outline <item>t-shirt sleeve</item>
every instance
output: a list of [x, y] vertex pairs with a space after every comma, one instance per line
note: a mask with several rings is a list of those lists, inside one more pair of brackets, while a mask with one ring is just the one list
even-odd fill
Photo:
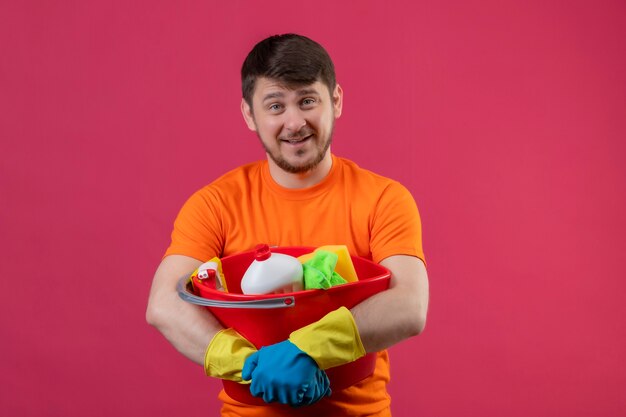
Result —
[[171, 243], [163, 257], [175, 254], [188, 256], [204, 262], [216, 256], [221, 256], [223, 241], [221, 230], [221, 219], [216, 197], [209, 187], [205, 187], [191, 196], [184, 204], [177, 216], [171, 236]]
[[420, 217], [417, 206], [410, 192], [398, 182], [392, 182], [383, 191], [376, 205], [372, 219], [370, 245], [373, 260], [377, 263], [392, 255], [408, 255], [417, 257], [426, 263], [422, 245], [422, 231]]

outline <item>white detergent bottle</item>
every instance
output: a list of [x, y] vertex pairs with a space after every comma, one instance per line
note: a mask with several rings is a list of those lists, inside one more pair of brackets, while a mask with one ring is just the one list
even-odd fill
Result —
[[279, 253], [272, 253], [267, 244], [261, 244], [256, 247], [255, 259], [246, 271], [241, 281], [241, 287], [243, 294], [259, 294], [282, 293], [300, 291], [303, 289], [303, 267], [299, 260], [295, 257]]

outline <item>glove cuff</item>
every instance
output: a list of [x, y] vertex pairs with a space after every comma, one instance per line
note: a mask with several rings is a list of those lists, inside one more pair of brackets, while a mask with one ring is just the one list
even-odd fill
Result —
[[206, 350], [204, 362], [204, 369], [207, 376], [210, 376], [242, 383], [241, 372], [246, 358], [257, 350], [253, 344], [231, 328], [221, 330], [213, 337]]
[[289, 340], [301, 350], [313, 358], [321, 369], [327, 369], [355, 361], [366, 354], [354, 319], [350, 311], [344, 306], [324, 316], [318, 321], [294, 331], [290, 335]]

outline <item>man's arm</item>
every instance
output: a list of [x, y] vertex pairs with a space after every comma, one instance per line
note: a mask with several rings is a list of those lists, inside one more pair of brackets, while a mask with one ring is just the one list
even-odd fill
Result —
[[146, 321], [159, 330], [174, 347], [185, 356], [196, 363], [203, 365], [207, 347], [216, 333], [223, 328], [219, 323], [205, 308], [185, 302], [177, 294], [176, 287], [177, 281], [186, 274], [189, 274], [203, 263], [191, 257], [179, 255], [170, 255], [163, 259], [155, 274], [150, 292], [146, 314]]
[[395, 255], [385, 259], [379, 263], [391, 271], [391, 282], [388, 290], [371, 297], [351, 309], [364, 347], [367, 352], [376, 352], [387, 348], [405, 339], [419, 334], [424, 329], [428, 307], [429, 291], [428, 279], [425, 265], [419, 258], [405, 255]]

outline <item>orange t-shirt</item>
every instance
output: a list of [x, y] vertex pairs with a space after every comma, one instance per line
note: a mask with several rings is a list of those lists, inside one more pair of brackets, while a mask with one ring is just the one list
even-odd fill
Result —
[[[230, 172], [193, 194], [182, 208], [174, 224], [171, 244], [164, 255], [180, 254], [204, 261], [216, 256], [221, 257], [253, 249], [258, 243], [266, 243], [272, 246], [301, 246], [346, 245], [350, 253], [378, 262], [392, 255], [412, 255], [424, 260], [421, 238], [421, 222], [415, 202], [408, 190], [399, 183], [358, 167], [354, 162], [334, 156], [330, 173], [320, 183], [305, 189], [287, 189], [278, 185], [271, 177], [267, 160], [245, 165]], [[390, 400], [385, 386], [389, 379], [389, 364], [387, 351], [378, 353], [375, 371], [372, 376], [357, 384], [338, 392], [312, 406], [300, 408], [285, 408], [281, 406], [252, 406], [239, 403], [221, 392], [219, 397], [224, 403], [221, 415], [252, 417], [267, 415], [311, 415], [388, 416]]]

